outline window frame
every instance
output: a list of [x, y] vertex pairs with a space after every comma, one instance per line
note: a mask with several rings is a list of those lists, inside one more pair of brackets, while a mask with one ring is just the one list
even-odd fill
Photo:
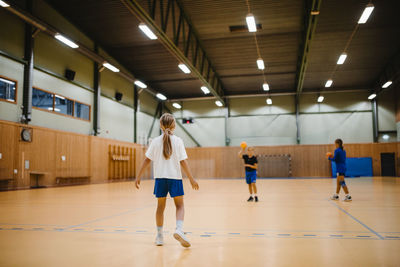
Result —
[[[53, 106], [52, 104], [53, 109], [51, 110], [46, 109], [38, 107], [33, 106], [33, 104], [32, 103], [32, 108], [35, 109], [53, 114], [61, 115], [66, 117], [84, 121], [87, 122], [91, 122], [91, 105], [73, 99], [60, 94], [45, 90], [36, 86], [31, 87], [33, 88], [50, 94], [53, 96]], [[60, 112], [58, 112], [54, 110], [55, 106], [55, 101], [56, 95], [64, 98], [73, 102], [72, 109], [72, 115], [64, 114]], [[83, 119], [84, 118], [75, 117], [75, 102], [89, 106], [89, 120]]]
[[[74, 118], [86, 121], [91, 121], [91, 105], [87, 104], [77, 100], [74, 100], [73, 116]], [[84, 118], [75, 117], [75, 102], [81, 104], [85, 105], [89, 107], [89, 120], [83, 119]]]
[[8, 103], [11, 103], [16, 105], [18, 100], [18, 81], [7, 77], [2, 75], [0, 75], [0, 78], [7, 80], [8, 80], [15, 83], [15, 101], [11, 101], [6, 99], [0, 98], [0, 102], [1, 101]]

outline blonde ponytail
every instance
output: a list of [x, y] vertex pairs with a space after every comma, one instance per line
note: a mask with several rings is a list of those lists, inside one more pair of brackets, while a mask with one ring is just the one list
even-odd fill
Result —
[[164, 133], [163, 140], [163, 152], [164, 158], [168, 160], [171, 156], [172, 154], [172, 149], [171, 136], [175, 127], [175, 121], [174, 116], [168, 113], [166, 113], [161, 116], [160, 121], [160, 126]]

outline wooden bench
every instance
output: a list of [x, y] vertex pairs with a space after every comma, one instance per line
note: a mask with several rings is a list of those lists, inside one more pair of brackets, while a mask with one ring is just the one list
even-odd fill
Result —
[[91, 176], [80, 176], [78, 177], [56, 177], [56, 184], [60, 186], [73, 185], [89, 184]]
[[0, 179], [0, 191], [6, 191], [11, 189], [9, 187], [10, 183], [10, 182], [14, 182], [14, 179], [12, 178], [8, 178], [10, 179]]
[[[37, 171], [31, 171], [29, 172], [30, 178], [30, 188], [44, 188], [47, 186], [40, 185], [40, 178], [42, 178], [49, 173], [45, 172]], [[35, 184], [33, 186], [32, 183], [32, 178], [36, 179], [35, 180]]]

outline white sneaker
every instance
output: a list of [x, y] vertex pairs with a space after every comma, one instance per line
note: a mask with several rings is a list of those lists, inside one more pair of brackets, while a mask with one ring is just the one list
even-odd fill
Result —
[[352, 197], [349, 195], [345, 197], [343, 201], [348, 202], [352, 201]]
[[157, 235], [155, 242], [156, 245], [158, 246], [162, 246], [163, 244], [163, 235]]
[[336, 194], [334, 194], [331, 198], [331, 200], [339, 200], [339, 196]]
[[177, 229], [173, 235], [176, 240], [180, 242], [183, 247], [190, 247], [191, 245], [189, 241], [183, 232]]

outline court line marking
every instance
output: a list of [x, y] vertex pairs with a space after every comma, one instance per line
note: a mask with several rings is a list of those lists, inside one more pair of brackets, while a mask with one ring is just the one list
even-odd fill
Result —
[[[194, 236], [203, 237], [225, 237], [229, 238], [236, 237], [240, 238], [247, 237], [252, 238], [250, 237], [265, 238], [281, 238], [288, 239], [292, 238], [297, 239], [353, 239], [361, 240], [359, 239], [368, 240], [379, 240], [378, 238], [370, 236], [368, 238], [355, 236], [351, 237], [347, 237], [319, 236], [318, 235], [312, 236], [299, 236], [288, 234], [266, 235], [261, 236], [259, 235], [254, 235], [246, 234], [242, 235], [242, 233], [237, 233], [241, 235], [237, 235], [233, 236], [228, 234], [208, 235], [201, 234], [197, 234]], [[95, 231], [99, 229], [92, 230], [78, 229], [72, 229], [74, 230], [61, 231], [67, 233], [86, 233], [115, 234], [138, 235], [152, 235], [156, 233], [144, 232], [133, 232], [105, 231], [99, 232], [101, 231]], [[13, 231], [17, 230], [24, 231], [36, 231], [33, 229], [20, 228], [16, 229], [11, 228], [2, 230], [8, 230]], [[44, 229], [41, 231], [50, 232], [60, 232], [60, 231], [48, 230]], [[390, 239], [384, 239], [387, 240], [397, 240], [395, 237]]]
[[378, 237], [379, 239], [384, 240], [384, 237], [365, 224], [351, 214], [341, 207], [335, 203], [331, 202], [333, 201], [328, 200], [330, 204], [336, 207], [340, 210], [346, 214], [355, 221], [357, 222], [372, 233]]
[[[248, 229], [244, 228], [242, 229], [237, 229], [243, 232], [257, 232], [255, 231], [264, 232], [288, 232], [297, 233], [295, 232], [305, 233], [309, 232], [314, 233], [370, 233], [370, 231], [359, 231], [337, 230], [302, 230], [294, 229], [296, 230], [288, 229]], [[55, 226], [60, 228], [55, 230], [60, 230], [65, 229], [61, 227], [69, 227], [70, 225], [43, 224], [26, 224], [4, 223], [0, 223], [0, 225], [5, 226], [5, 225], [10, 226]], [[147, 228], [147, 226], [125, 226], [103, 225], [96, 225], [92, 227], [101, 228], [107, 228], [132, 229], [136, 231], [136, 229]], [[199, 228], [195, 227], [190, 229], [207, 232], [211, 228]], [[400, 232], [378, 232], [384, 234], [400, 234]], [[228, 231], [225, 229], [220, 228], [212, 230], [223, 231]], [[239, 234], [241, 233], [235, 232], [229, 232], [232, 234]], [[188, 233], [193, 233], [191, 232], [185, 232]]]
[[143, 210], [150, 207], [154, 206], [153, 204], [142, 207], [137, 208], [132, 210], [130, 210], [123, 212], [107, 216], [96, 219], [91, 220], [78, 224], [70, 226], [64, 228], [64, 230], [66, 230], [80, 226], [86, 225], [92, 223], [101, 221], [117, 217], [128, 214]]

